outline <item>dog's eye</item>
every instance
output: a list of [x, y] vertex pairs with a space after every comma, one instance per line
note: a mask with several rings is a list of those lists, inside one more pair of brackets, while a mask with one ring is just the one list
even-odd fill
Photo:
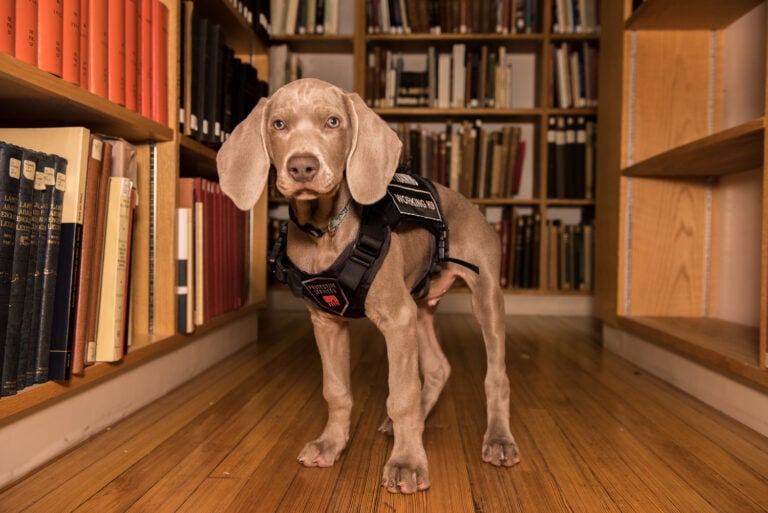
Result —
[[327, 120], [326, 125], [330, 128], [337, 128], [339, 127], [341, 123], [339, 119], [340, 118], [334, 117], [336, 116], [332, 116]]
[[285, 122], [280, 119], [276, 119], [278, 120], [273, 121], [272, 126], [277, 130], [283, 130], [286, 126]]

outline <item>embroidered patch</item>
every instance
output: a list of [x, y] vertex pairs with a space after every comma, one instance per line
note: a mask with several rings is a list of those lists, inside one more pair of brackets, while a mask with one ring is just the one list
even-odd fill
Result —
[[436, 201], [433, 196], [429, 191], [405, 186], [393, 183], [388, 186], [388, 192], [398, 210], [402, 215], [413, 216], [439, 222], [442, 221], [441, 215]]
[[320, 277], [306, 280], [302, 282], [304, 288], [317, 305], [326, 310], [342, 317], [349, 305], [349, 301], [342, 290], [338, 280], [334, 278]]

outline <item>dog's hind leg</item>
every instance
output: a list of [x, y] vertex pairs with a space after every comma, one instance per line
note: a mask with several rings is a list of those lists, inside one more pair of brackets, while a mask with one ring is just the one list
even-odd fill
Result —
[[510, 410], [510, 386], [505, 363], [505, 333], [503, 293], [498, 285], [498, 275], [493, 272], [482, 272], [480, 276], [468, 277], [466, 281], [472, 292], [472, 304], [473, 312], [480, 324], [485, 344], [487, 361], [487, 370], [485, 380], [485, 389], [487, 405], [487, 427], [482, 446], [482, 460], [497, 466], [512, 466], [519, 462], [518, 448], [511, 433], [509, 422]]

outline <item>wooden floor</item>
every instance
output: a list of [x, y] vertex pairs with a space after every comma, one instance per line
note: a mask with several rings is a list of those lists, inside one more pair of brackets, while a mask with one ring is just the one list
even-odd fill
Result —
[[424, 438], [430, 465], [432, 489], [414, 496], [391, 495], [378, 485], [392, 440], [375, 430], [385, 414], [386, 376], [383, 341], [365, 320], [353, 323], [353, 383], [356, 402], [349, 447], [332, 469], [306, 469], [295, 461], [301, 446], [320, 432], [326, 416], [321, 392], [320, 365], [306, 314], [272, 313], [263, 315], [260, 340], [188, 384], [114, 426], [0, 494], [0, 512], [94, 512], [303, 512], [360, 513], [421, 512], [628, 512], [739, 513], [768, 511], [768, 440], [601, 349], [596, 324], [587, 318], [515, 317], [508, 318], [508, 363], [512, 386], [512, 428], [521, 450], [522, 462], [512, 469], [499, 469], [480, 462], [480, 443], [485, 426], [482, 378], [484, 357], [479, 331], [471, 318], [458, 315], [438, 317], [438, 328], [453, 368], [451, 380], [426, 426]]

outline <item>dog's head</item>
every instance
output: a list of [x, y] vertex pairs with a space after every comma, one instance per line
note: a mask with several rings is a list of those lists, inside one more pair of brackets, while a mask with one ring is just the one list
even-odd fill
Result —
[[345, 175], [352, 198], [362, 204], [371, 204], [383, 197], [397, 165], [402, 145], [394, 131], [354, 93], [347, 93], [335, 86], [317, 79], [301, 79], [285, 85], [268, 98], [263, 98], [244, 121], [239, 124], [218, 152], [217, 164], [222, 190], [242, 209], [247, 210], [253, 206], [261, 194], [267, 181], [270, 163], [277, 169], [277, 189], [287, 197], [304, 200], [335, 194]]

